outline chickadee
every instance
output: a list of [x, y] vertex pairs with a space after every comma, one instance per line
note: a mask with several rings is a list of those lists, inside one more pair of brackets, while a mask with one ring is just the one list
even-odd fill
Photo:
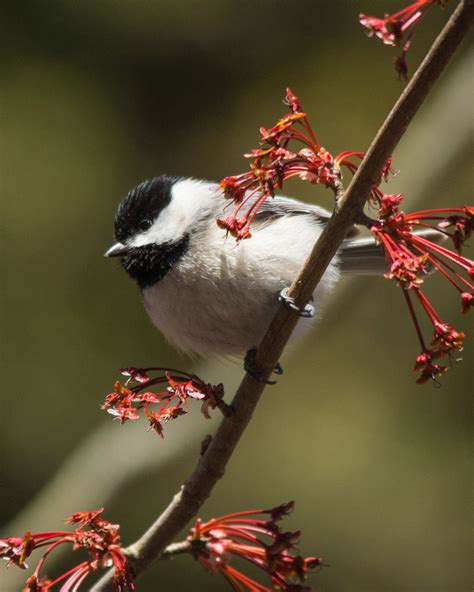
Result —
[[[314, 245], [331, 214], [322, 208], [279, 196], [267, 200], [252, 222], [252, 238], [237, 244], [215, 222], [223, 214], [226, 203], [219, 185], [190, 178], [160, 176], [141, 183], [129, 192], [118, 208], [115, 219], [115, 235], [117, 242], [104, 254], [108, 257], [120, 257], [123, 268], [138, 284], [146, 310], [153, 323], [175, 347], [187, 353], [203, 356], [241, 356], [259, 344], [277, 308], [280, 292], [289, 286]], [[316, 309], [321, 298], [333, 289], [342, 272], [370, 274], [381, 273], [385, 268], [384, 251], [370, 238], [352, 240], [358, 231], [354, 228], [326, 270], [313, 295], [313, 303]], [[300, 318], [298, 331], [312, 325], [309, 319]], [[311, 309], [307, 308], [301, 315], [311, 316]]]

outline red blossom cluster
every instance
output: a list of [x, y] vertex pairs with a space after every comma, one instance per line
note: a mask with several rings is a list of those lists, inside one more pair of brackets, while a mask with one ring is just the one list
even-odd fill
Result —
[[[115, 592], [135, 591], [134, 576], [126, 557], [120, 546], [119, 525], [112, 524], [100, 517], [103, 508], [95, 511], [75, 513], [67, 520], [65, 524], [78, 524], [77, 528], [73, 532], [61, 531], [34, 533], [27, 531], [23, 537], [10, 537], [0, 539], [0, 557], [6, 559], [9, 565], [14, 564], [23, 569], [27, 568], [26, 560], [35, 549], [46, 548], [33, 573], [27, 580], [24, 592], [51, 592], [55, 590], [61, 592], [76, 592], [90, 574], [94, 573], [101, 569], [113, 567], [115, 572], [113, 582]], [[54, 579], [50, 579], [40, 573], [47, 558], [51, 552], [62, 544], [71, 544], [74, 551], [81, 549], [87, 550], [90, 560], [85, 560]]]
[[297, 96], [288, 88], [284, 102], [289, 108], [290, 113], [283, 117], [270, 129], [260, 128], [261, 140], [261, 148], [254, 149], [244, 157], [251, 159], [250, 170], [241, 174], [226, 177], [219, 182], [225, 197], [233, 200], [236, 206], [230, 217], [218, 219], [217, 224], [239, 240], [251, 237], [250, 228], [251, 223], [267, 199], [273, 197], [276, 189], [281, 189], [285, 181], [296, 177], [314, 184], [319, 184], [335, 189], [341, 177], [340, 166], [347, 166], [351, 171], [355, 167], [351, 157], [363, 157], [363, 153], [346, 151], [333, 157], [319, 142], [312, 128]]
[[[392, 159], [388, 158], [379, 180], [372, 188], [369, 198], [371, 205], [377, 208], [378, 220], [366, 218], [365, 222], [377, 240], [385, 248], [389, 269], [386, 278], [397, 281], [402, 288], [422, 346], [422, 351], [415, 364], [415, 370], [421, 370], [420, 382], [437, 378], [448, 369], [436, 363], [437, 359], [446, 356], [451, 359], [461, 350], [464, 333], [457, 331], [442, 320], [421, 289], [423, 277], [433, 268], [439, 271], [461, 295], [462, 311], [466, 312], [471, 307], [473, 286], [469, 278], [473, 276], [473, 262], [461, 254], [462, 247], [471, 234], [473, 225], [473, 207], [429, 210], [407, 214], [399, 209], [404, 195], [387, 195], [380, 187], [382, 181], [388, 182], [389, 175], [397, 173], [392, 168]], [[250, 237], [250, 225], [265, 201], [273, 196], [276, 188], [281, 188], [284, 181], [293, 177], [334, 188], [340, 183], [342, 166], [355, 174], [364, 156], [364, 152], [344, 151], [334, 157], [320, 145], [298, 99], [288, 88], [285, 101], [291, 112], [269, 130], [260, 128], [262, 149], [256, 149], [245, 156], [252, 159], [250, 170], [242, 174], [224, 178], [220, 183], [225, 196], [234, 200], [236, 208], [226, 220], [218, 220], [218, 224], [236, 236], [238, 240]], [[413, 307], [412, 294], [421, 305], [434, 327], [434, 334], [429, 346], [425, 342]], [[435, 233], [440, 239], [451, 238], [454, 252], [436, 241]], [[290, 143], [304, 144], [302, 149], [289, 148]], [[431, 229], [431, 234], [414, 232]]]
[[359, 21], [366, 29], [370, 37], [375, 35], [378, 38], [382, 40], [385, 45], [396, 47], [402, 47], [402, 52], [394, 61], [396, 70], [400, 77], [405, 80], [408, 78], [408, 68], [406, 60], [406, 56], [410, 46], [412, 38], [417, 26], [420, 22], [425, 14], [432, 6], [436, 4], [442, 7], [446, 5], [446, 0], [418, 0], [398, 12], [391, 14], [385, 14], [384, 18], [380, 18], [369, 16], [363, 13], [359, 14]]
[[[474, 227], [474, 207], [427, 210], [405, 214], [400, 208], [404, 196], [398, 195], [382, 195], [380, 203], [378, 220], [372, 225], [371, 230], [374, 236], [384, 247], [390, 268], [385, 277], [396, 281], [401, 287], [417, 332], [422, 350], [415, 363], [414, 369], [422, 372], [417, 383], [423, 383], [431, 379], [435, 380], [447, 371], [447, 366], [438, 365], [437, 360], [446, 356], [450, 361], [458, 355], [463, 346], [464, 333], [456, 330], [449, 324], [443, 321], [422, 290], [423, 276], [432, 268], [436, 269], [460, 295], [461, 309], [465, 314], [470, 309], [473, 299], [474, 262], [461, 254], [463, 245], [471, 234]], [[415, 310], [413, 298], [419, 303], [433, 327], [433, 336], [428, 346], [424, 337]], [[450, 239], [454, 247], [453, 251], [423, 235], [414, 231], [430, 229], [434, 239], [437, 233], [442, 239]]]
[[[474, 262], [461, 254], [463, 246], [470, 237], [474, 226], [474, 208], [470, 206], [425, 210], [407, 214], [399, 209], [404, 199], [403, 194], [390, 195], [383, 192], [379, 185], [373, 186], [370, 197], [372, 204], [378, 208], [378, 220], [372, 222], [370, 229], [376, 240], [382, 244], [386, 253], [389, 270], [385, 277], [398, 283], [401, 287], [419, 338], [422, 350], [415, 363], [414, 370], [422, 372], [417, 383], [423, 383], [431, 379], [436, 381], [449, 368], [435, 362], [446, 355], [450, 361], [462, 351], [464, 334], [442, 320], [422, 290], [423, 279], [432, 269], [436, 269], [460, 294], [462, 312], [466, 314], [472, 305], [473, 297]], [[423, 336], [412, 301], [412, 293], [421, 305], [433, 327], [433, 336], [428, 347]], [[366, 153], [360, 152], [342, 152], [335, 160], [343, 164], [354, 174]], [[389, 174], [397, 174], [392, 168], [391, 157], [382, 170], [381, 180], [388, 181]], [[454, 252], [440, 244], [443, 240], [450, 239], [454, 248]]]
[[[120, 369], [121, 374], [128, 377], [126, 383], [116, 382], [112, 393], [108, 394], [102, 408], [119, 420], [122, 425], [128, 420], [136, 420], [140, 418], [138, 411], [143, 410], [150, 424], [150, 428], [163, 437], [164, 424], [188, 412], [188, 398], [202, 401], [201, 411], [205, 417], [209, 418], [209, 408], [213, 409], [225, 405], [222, 400], [224, 392], [222, 383], [216, 386], [205, 383], [196, 375], [172, 369], [162, 368], [130, 368]], [[167, 384], [166, 388], [160, 392], [142, 391], [158, 384]], [[160, 405], [156, 412], [150, 409], [150, 405]], [[158, 376], [150, 378], [147, 373], [158, 372]]]
[[[244, 511], [215, 518], [203, 523], [198, 518], [187, 540], [191, 542], [194, 556], [206, 570], [213, 574], [222, 574], [234, 590], [241, 592], [269, 592], [276, 589], [285, 592], [311, 592], [311, 587], [304, 585], [309, 570], [320, 568], [323, 560], [318, 557], [303, 557], [294, 553], [295, 545], [300, 536], [300, 532], [283, 532], [276, 523], [293, 510], [295, 502], [289, 502], [270, 510], [256, 510]], [[256, 566], [271, 577], [271, 589], [246, 575], [231, 565], [232, 558], [241, 558]], [[267, 520], [258, 519], [254, 517], [263, 514], [270, 515]]]

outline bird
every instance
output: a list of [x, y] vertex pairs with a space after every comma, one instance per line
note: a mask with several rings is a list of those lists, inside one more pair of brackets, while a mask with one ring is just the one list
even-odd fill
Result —
[[[218, 183], [186, 177], [160, 175], [140, 183], [129, 192], [119, 205], [115, 217], [115, 243], [106, 251], [105, 256], [119, 258], [123, 268], [138, 285], [144, 306], [153, 324], [174, 347], [182, 352], [199, 357], [244, 357], [246, 370], [251, 371], [250, 355], [260, 343], [281, 301], [296, 309], [285, 293], [332, 214], [323, 208], [283, 196], [269, 197], [252, 221], [251, 238], [237, 242], [216, 223], [229, 206]], [[300, 317], [295, 334], [305, 332], [320, 314], [320, 301], [331, 293], [342, 274], [381, 275], [386, 268], [384, 249], [371, 237], [357, 237], [358, 229], [354, 227], [329, 265], [315, 290], [311, 304], [299, 311]]]

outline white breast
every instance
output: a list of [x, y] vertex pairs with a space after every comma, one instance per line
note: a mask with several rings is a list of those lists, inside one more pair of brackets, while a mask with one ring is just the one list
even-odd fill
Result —
[[[251, 348], [259, 344], [277, 308], [279, 291], [290, 284], [321, 232], [321, 227], [310, 216], [285, 216], [270, 223], [252, 229], [252, 238], [243, 241], [238, 245], [211, 221], [204, 231], [206, 235], [192, 236], [189, 250], [170, 272], [157, 284], [143, 291], [143, 298], [146, 309], [152, 321], [168, 340], [182, 351], [202, 356], [217, 355], [242, 355]], [[340, 276], [334, 259], [324, 275], [314, 295], [314, 305], [317, 311], [320, 296], [331, 289]], [[311, 320], [301, 319], [299, 329], [311, 326]]]

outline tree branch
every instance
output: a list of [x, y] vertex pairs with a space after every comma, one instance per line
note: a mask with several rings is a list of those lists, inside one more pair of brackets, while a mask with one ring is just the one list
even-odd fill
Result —
[[[359, 217], [372, 187], [380, 178], [384, 164], [395, 148], [414, 116], [471, 26], [474, 15], [474, 0], [461, 0], [458, 6], [377, 134], [344, 196], [337, 201], [335, 211], [301, 270], [290, 287], [289, 296], [294, 298], [299, 307], [303, 307], [309, 300], [321, 278], [355, 220]], [[251, 418], [254, 410], [266, 386], [246, 373], [232, 402], [234, 413], [223, 419], [216, 433], [193, 472], [165, 510], [143, 536], [126, 550], [137, 576], [163, 554], [166, 548], [186, 525], [198, 512], [217, 482], [223, 475], [228, 462]], [[255, 360], [256, 366], [264, 377], [268, 378], [282, 354], [283, 350], [299, 319], [296, 314], [281, 304], [257, 351]], [[111, 588], [112, 574], [108, 573], [93, 587], [92, 592], [100, 592]]]

